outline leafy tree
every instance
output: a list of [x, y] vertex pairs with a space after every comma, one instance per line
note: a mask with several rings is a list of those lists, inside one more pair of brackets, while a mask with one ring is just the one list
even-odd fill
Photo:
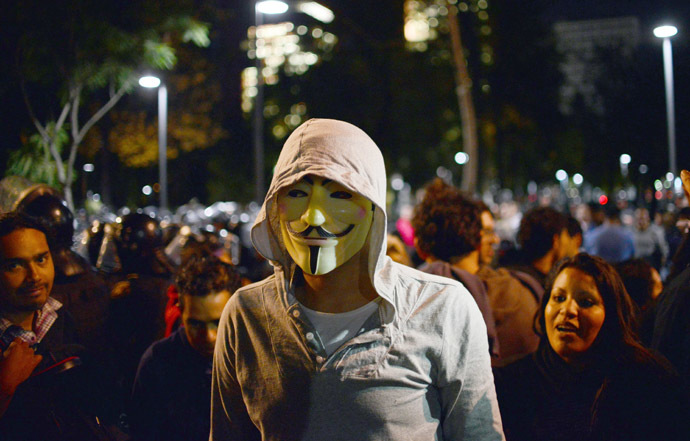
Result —
[[[169, 159], [177, 158], [180, 154], [198, 149], [203, 149], [214, 145], [225, 135], [225, 131], [212, 113], [216, 105], [221, 101], [220, 86], [217, 79], [210, 78], [211, 65], [207, 60], [197, 57], [191, 51], [182, 49], [179, 63], [175, 73], [170, 74], [166, 79], [169, 97], [167, 155]], [[107, 137], [109, 147], [125, 166], [139, 168], [154, 165], [158, 159], [157, 122], [147, 112], [125, 109], [111, 112], [110, 116], [112, 125]]]
[[[23, 142], [23, 146], [18, 150], [10, 152], [7, 168], [7, 174], [21, 176], [25, 177], [33, 182], [46, 184], [55, 187], [60, 186], [56, 164], [51, 158], [50, 147], [45, 143], [45, 139], [40, 134], [33, 134]], [[55, 139], [55, 146], [58, 152], [61, 153], [64, 145], [68, 142], [69, 138], [65, 127], [56, 132], [54, 122], [48, 122], [45, 129], [52, 139]]]
[[[191, 17], [184, 9], [185, 4], [166, 2], [116, 2], [105, 0], [96, 4], [82, 0], [70, 0], [65, 2], [26, 1], [17, 3], [18, 18], [25, 28], [19, 44], [17, 62], [25, 103], [33, 124], [56, 164], [57, 176], [68, 204], [73, 208], [72, 184], [74, 180], [74, 165], [78, 149], [89, 130], [111, 110], [125, 94], [131, 91], [141, 69], [171, 70], [176, 63], [175, 47], [180, 43], [191, 42], [199, 46], [207, 46], [209, 42], [207, 26]], [[58, 135], [64, 128], [69, 130], [69, 149], [60, 153]], [[54, 130], [49, 130], [48, 122], [54, 122]]]

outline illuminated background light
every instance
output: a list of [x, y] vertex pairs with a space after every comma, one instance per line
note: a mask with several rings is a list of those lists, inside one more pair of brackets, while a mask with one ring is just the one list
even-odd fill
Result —
[[334, 14], [331, 10], [324, 6], [316, 2], [310, 2], [300, 2], [297, 6], [297, 10], [314, 18], [324, 23], [330, 23], [335, 19]]
[[467, 153], [463, 152], [457, 152], [455, 155], [454, 159], [456, 163], [461, 165], [466, 164], [469, 160], [469, 156]]
[[146, 88], [156, 88], [160, 86], [161, 81], [158, 77], [152, 76], [144, 76], [139, 79], [139, 85]]
[[288, 10], [288, 4], [282, 1], [272, 0], [268, 0], [264, 1], [260, 1], [256, 3], [256, 11], [263, 14], [282, 14]]
[[654, 29], [653, 32], [656, 37], [661, 38], [667, 38], [673, 36], [677, 34], [677, 29], [675, 26], [667, 25], [663, 25], [665, 26], [660, 26]]

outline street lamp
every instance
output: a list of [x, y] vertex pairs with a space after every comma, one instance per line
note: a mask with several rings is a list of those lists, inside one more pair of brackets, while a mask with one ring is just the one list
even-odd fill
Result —
[[631, 157], [629, 154], [625, 153], [620, 155], [619, 160], [621, 171], [621, 173], [623, 177], [627, 177], [628, 173], [628, 167], [631, 161]]
[[672, 54], [671, 37], [677, 34], [677, 28], [669, 25], [656, 27], [653, 32], [655, 36], [663, 39], [663, 52], [664, 72], [666, 99], [668, 143], [669, 151], [669, 167], [671, 172], [675, 177], [677, 174], [676, 162], [675, 127], [674, 104], [673, 79]]
[[255, 5], [255, 62], [257, 74], [257, 91], [254, 104], [254, 151], [255, 173], [255, 200], [260, 203], [264, 196], [264, 154], [263, 133], [264, 127], [263, 106], [263, 90], [264, 82], [262, 70], [263, 66], [262, 58], [259, 55], [259, 28], [263, 23], [263, 15], [268, 14], [272, 15], [285, 13], [288, 9], [288, 4], [282, 1], [270, 0], [264, 1], [257, 1]]
[[159, 207], [161, 211], [167, 210], [168, 206], [167, 179], [167, 89], [158, 77], [152, 76], [144, 76], [139, 79], [139, 85], [146, 88], [158, 88], [158, 125], [159, 169], [159, 178], [160, 192]]

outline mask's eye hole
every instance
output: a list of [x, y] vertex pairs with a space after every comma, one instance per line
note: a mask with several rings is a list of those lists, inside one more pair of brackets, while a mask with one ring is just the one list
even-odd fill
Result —
[[352, 198], [352, 194], [348, 192], [344, 191], [337, 191], [332, 193], [331, 193], [330, 197], [338, 199], [348, 199]]
[[297, 189], [291, 189], [287, 194], [287, 196], [295, 198], [308, 196], [307, 195], [307, 193], [301, 190]]

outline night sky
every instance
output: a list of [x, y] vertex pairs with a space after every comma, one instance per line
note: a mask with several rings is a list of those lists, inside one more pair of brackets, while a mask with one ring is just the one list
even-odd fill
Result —
[[[540, 5], [539, 14], [548, 22], [629, 16], [635, 16], [640, 19], [643, 35], [643, 44], [659, 44], [658, 62], [662, 64], [661, 45], [651, 34], [652, 28], [665, 21], [673, 22], [679, 29], [679, 33], [673, 40], [675, 71], [676, 96], [690, 96], [690, 78], [686, 77], [690, 69], [690, 1], [679, 0], [652, 2], [637, 0], [621, 0], [615, 1], [593, 0], [537, 1], [529, 3]], [[19, 92], [19, 86], [13, 73], [12, 66], [17, 38], [21, 35], [21, 31], [12, 20], [12, 14], [3, 12], [0, 24], [0, 55], [3, 60], [0, 64], [0, 101], [0, 118], [2, 122], [0, 133], [0, 165], [4, 168], [8, 151], [18, 148], [20, 131], [31, 126]], [[402, 19], [399, 15], [383, 21], [384, 8], [392, 3], [387, 1], [375, 2], [364, 2], [357, 0], [331, 0], [323, 2], [352, 22], [355, 26], [375, 39], [385, 40], [401, 33]], [[682, 101], [676, 100], [678, 151], [688, 148], [679, 141], [689, 139], [690, 116]], [[238, 16], [246, 16], [250, 26], [253, 16], [250, 1], [230, 0], [230, 4], [238, 5], [235, 9]], [[663, 93], [663, 85], [660, 81], [659, 93]], [[12, 5], [22, 0], [11, 0]], [[689, 164], [678, 164], [681, 168]]]

